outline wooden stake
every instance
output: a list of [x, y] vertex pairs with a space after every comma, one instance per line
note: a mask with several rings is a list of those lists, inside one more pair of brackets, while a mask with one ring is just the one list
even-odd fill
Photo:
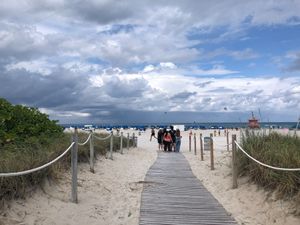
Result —
[[202, 133], [200, 133], [200, 149], [201, 157], [201, 161], [204, 161], [204, 157], [203, 146]]
[[75, 143], [72, 148], [71, 155], [71, 164], [72, 182], [72, 189], [71, 198], [73, 203], [78, 203], [77, 186], [77, 179], [78, 167], [77, 169], [78, 163], [78, 154], [77, 156], [78, 150], [78, 131], [76, 127], [73, 136], [73, 142], [75, 142]]
[[211, 132], [210, 137], [210, 152], [211, 166], [211, 170], [214, 170], [214, 157], [213, 142], [213, 135]]
[[194, 133], [194, 154], [196, 155], [197, 154], [196, 151], [196, 133]]
[[232, 172], [233, 180], [233, 184], [232, 188], [234, 189], [238, 187], [237, 178], [237, 169], [236, 152], [236, 145], [235, 143], [236, 139], [236, 135], [232, 135]]
[[96, 172], [94, 170], [94, 150], [93, 135], [91, 130], [90, 145], [90, 170], [92, 173]]

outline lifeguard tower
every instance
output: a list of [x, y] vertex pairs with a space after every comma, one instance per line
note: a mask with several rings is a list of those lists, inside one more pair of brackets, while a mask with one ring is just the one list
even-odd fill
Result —
[[252, 113], [252, 119], [251, 117], [248, 121], [248, 127], [252, 129], [259, 128], [260, 128], [260, 126], [257, 119], [255, 118], [253, 112]]

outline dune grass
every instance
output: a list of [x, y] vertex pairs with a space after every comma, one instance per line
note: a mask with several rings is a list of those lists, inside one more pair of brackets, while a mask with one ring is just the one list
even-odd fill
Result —
[[[41, 138], [28, 138], [25, 142], [7, 144], [7, 145], [1, 147], [0, 152], [0, 171], [1, 173], [22, 171], [34, 168], [45, 164], [58, 156], [67, 149], [71, 142], [71, 138], [72, 134], [65, 134], [50, 138], [45, 137]], [[55, 179], [59, 178], [61, 173], [69, 168], [70, 168], [70, 152], [57, 162], [51, 166], [42, 170], [24, 176], [6, 177], [0, 177], [0, 200], [5, 200], [15, 198], [21, 198], [25, 197], [27, 192], [42, 183], [45, 178]], [[96, 159], [98, 155], [105, 155], [110, 147], [110, 140], [100, 141], [94, 138], [94, 148]], [[89, 142], [86, 145], [78, 147], [78, 162], [89, 162]], [[118, 151], [120, 147], [120, 138], [114, 137], [114, 151]], [[78, 138], [78, 142], [83, 142], [87, 139], [88, 135], [87, 133], [79, 133]], [[123, 148], [127, 147], [127, 140], [124, 136]], [[108, 136], [103, 134], [97, 134], [97, 136], [102, 137]], [[132, 141], [130, 141], [130, 146], [132, 146]]]
[[[273, 166], [284, 168], [300, 168], [300, 138], [293, 136], [286, 136], [273, 132], [268, 135], [258, 134], [253, 134], [250, 132], [245, 135], [242, 139], [242, 148], [248, 152], [251, 156], [264, 163]], [[241, 176], [245, 175], [249, 176], [251, 180], [268, 190], [275, 191], [278, 198], [289, 198], [294, 197], [298, 200], [300, 206], [300, 172], [280, 171], [267, 168], [260, 165], [250, 159], [239, 150], [237, 155], [238, 159], [238, 169]]]

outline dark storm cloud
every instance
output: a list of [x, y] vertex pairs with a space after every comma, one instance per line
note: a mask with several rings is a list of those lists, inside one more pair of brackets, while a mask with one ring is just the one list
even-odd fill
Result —
[[171, 99], [174, 100], [184, 101], [185, 100], [192, 96], [196, 95], [198, 93], [194, 92], [190, 92], [186, 91], [185, 92], [181, 92], [172, 96]]
[[126, 98], [135, 97], [140, 97], [144, 94], [142, 93], [148, 89], [149, 89], [148, 82], [144, 79], [139, 79], [123, 80], [116, 76], [112, 76], [106, 79], [105, 80], [105, 84], [104, 89], [109, 96], [116, 98], [128, 97]]
[[0, 73], [0, 84], [1, 82], [0, 96], [6, 98], [13, 103], [24, 104], [37, 107], [55, 107], [67, 104], [74, 104], [79, 98], [82, 91], [84, 87], [83, 83], [79, 82], [84, 80], [84, 78], [77, 75], [69, 72], [62, 69], [56, 71], [48, 76], [43, 76], [37, 73], [31, 73], [23, 69], [18, 70], [14, 70]]
[[134, 5], [130, 6], [130, 4], [125, 1], [114, 0], [110, 1], [99, 1], [91, 0], [93, 1], [77, 0], [73, 0], [69, 5], [69, 9], [66, 11], [72, 10], [71, 15], [75, 16], [79, 16], [88, 21], [92, 21], [101, 24], [107, 24], [112, 22], [116, 22], [132, 17], [135, 13], [139, 13], [135, 9], [136, 6], [139, 5], [137, 1]]

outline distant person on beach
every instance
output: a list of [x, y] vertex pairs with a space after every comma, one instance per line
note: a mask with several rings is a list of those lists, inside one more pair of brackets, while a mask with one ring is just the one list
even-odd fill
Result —
[[180, 151], [181, 141], [182, 136], [180, 134], [180, 130], [178, 129], [176, 129], [176, 134], [175, 132], [176, 139], [175, 152], [179, 152]]
[[151, 128], [151, 132], [150, 141], [152, 141], [152, 137], [157, 138], [155, 136], [155, 132], [154, 128]]
[[164, 149], [163, 148], [163, 130], [161, 129], [160, 128], [157, 134], [158, 148], [160, 150]]
[[172, 138], [170, 130], [166, 130], [166, 132], [165, 132], [163, 137], [164, 151], [172, 151], [171, 147], [172, 143]]

